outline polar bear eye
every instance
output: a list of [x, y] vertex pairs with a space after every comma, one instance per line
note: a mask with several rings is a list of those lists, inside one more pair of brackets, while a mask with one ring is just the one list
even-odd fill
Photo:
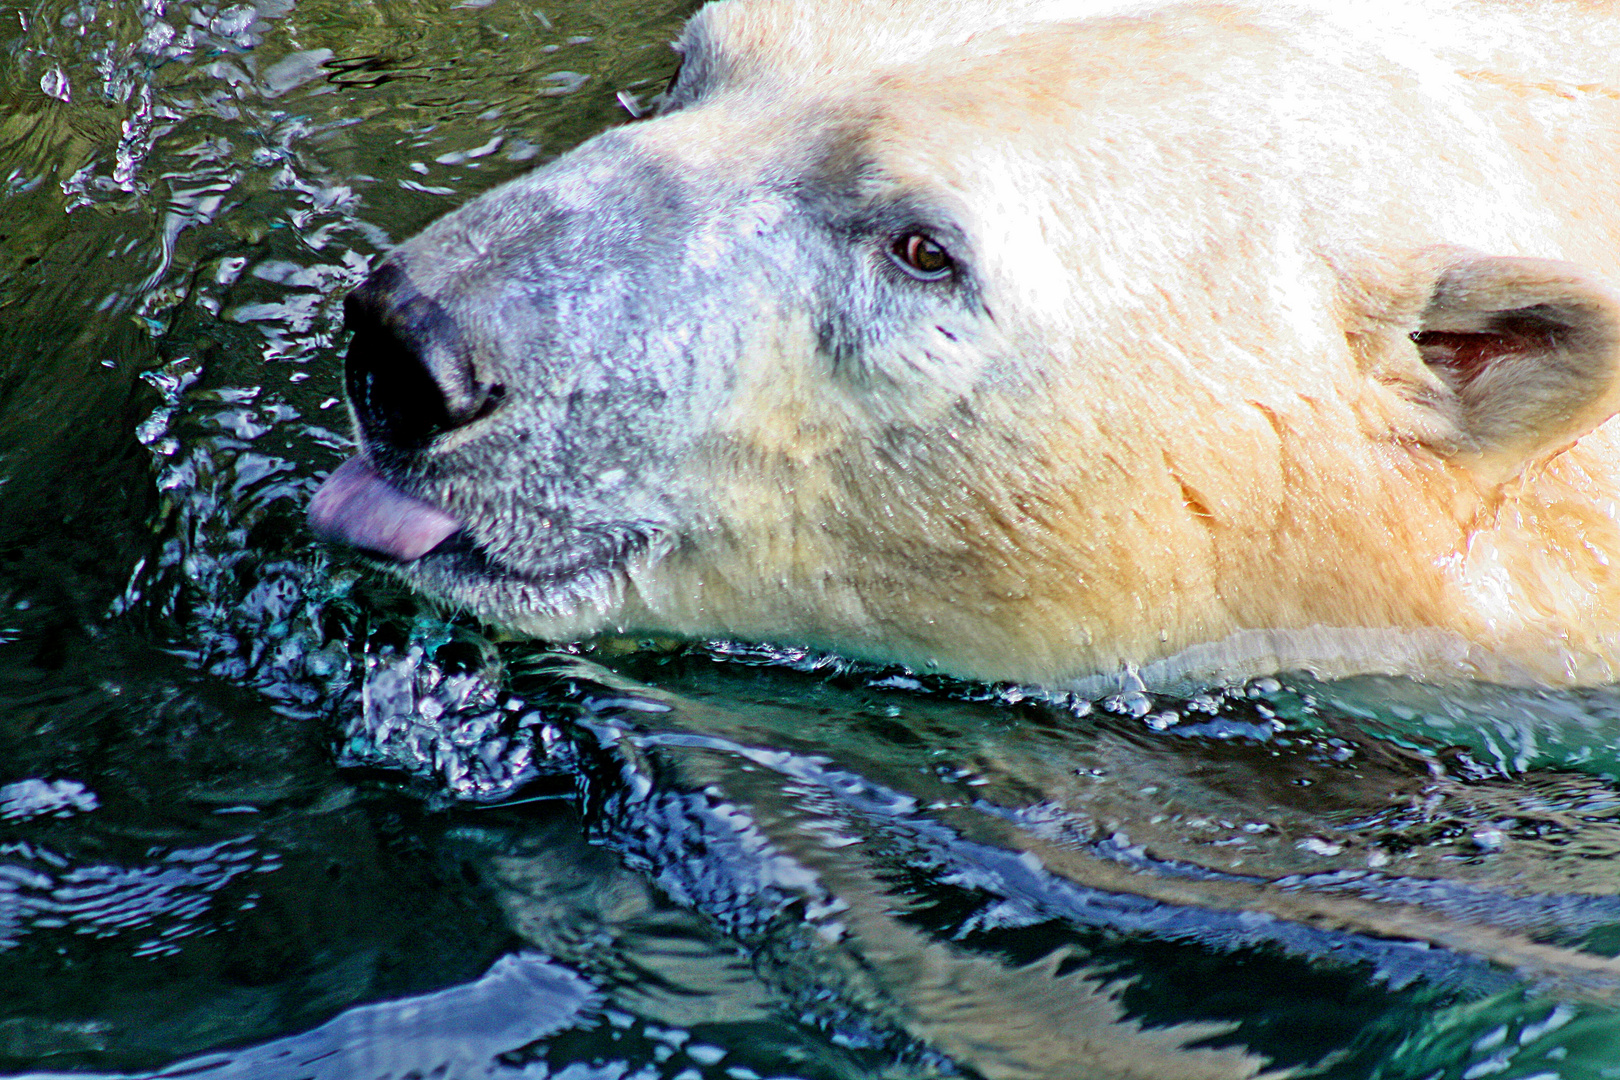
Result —
[[913, 276], [926, 280], [939, 280], [949, 275], [955, 264], [948, 252], [929, 236], [920, 232], [908, 232], [897, 238], [891, 248], [894, 258]]

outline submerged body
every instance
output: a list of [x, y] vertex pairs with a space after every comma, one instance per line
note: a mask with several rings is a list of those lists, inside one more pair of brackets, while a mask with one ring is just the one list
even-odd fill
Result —
[[1069, 686], [1128, 667], [1164, 679], [1233, 677], [1286, 667], [1565, 683], [1613, 680], [1620, 657], [1616, 421], [1620, 403], [1620, 7], [1605, 3], [1113, 4], [1090, 1], [724, 0], [700, 11], [682, 39], [683, 67], [658, 118], [614, 130], [449, 215], [397, 249], [350, 299], [349, 389], [362, 449], [312, 506], [316, 529], [392, 558], [413, 585], [497, 623], [556, 640], [608, 629], [791, 642], [973, 677]]

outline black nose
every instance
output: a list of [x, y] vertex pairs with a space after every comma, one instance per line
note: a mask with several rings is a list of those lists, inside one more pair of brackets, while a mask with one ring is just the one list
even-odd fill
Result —
[[502, 387], [479, 379], [472, 355], [454, 319], [438, 303], [416, 291], [402, 272], [387, 264], [345, 299], [345, 322], [353, 334], [345, 367], [345, 386], [364, 436], [369, 443], [410, 451], [422, 448], [436, 436], [485, 416], [500, 399]]

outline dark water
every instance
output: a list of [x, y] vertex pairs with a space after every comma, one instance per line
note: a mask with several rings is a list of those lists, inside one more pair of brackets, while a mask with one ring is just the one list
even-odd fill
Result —
[[1181, 700], [1128, 692], [1085, 703], [859, 668], [792, 651], [609, 641], [557, 655], [431, 611], [303, 530], [302, 505], [347, 446], [340, 392], [340, 299], [378, 252], [466, 198], [629, 116], [663, 86], [684, 7], [606, 0], [242, 4], [50, 1], [0, 10], [0, 1073], [261, 1077], [1229, 1077], [1275, 1072], [1350, 1078], [1620, 1076], [1620, 694], [1434, 690], [1398, 681], [1264, 681]]

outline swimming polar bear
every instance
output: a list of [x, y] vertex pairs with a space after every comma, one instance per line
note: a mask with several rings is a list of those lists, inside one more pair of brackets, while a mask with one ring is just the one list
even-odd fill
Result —
[[309, 512], [316, 532], [379, 553], [424, 592], [521, 632], [557, 641], [608, 629], [787, 642], [971, 677], [1070, 687], [1123, 671], [1160, 683], [1297, 667], [1570, 684], [1618, 677], [1620, 401], [1620, 6], [1604, 2], [947, 0], [722, 0], [699, 11], [676, 46], [684, 59], [657, 118], [615, 129], [446, 216], [392, 252], [348, 300], [347, 384], [361, 451], [328, 479]]

